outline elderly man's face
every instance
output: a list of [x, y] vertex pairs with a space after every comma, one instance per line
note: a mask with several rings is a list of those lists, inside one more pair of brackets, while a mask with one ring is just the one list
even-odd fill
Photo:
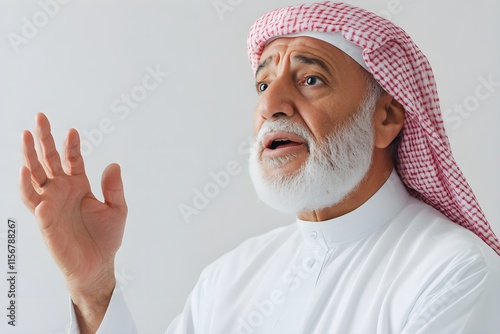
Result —
[[256, 74], [256, 86], [259, 93], [259, 99], [255, 114], [255, 130], [256, 140], [250, 159], [250, 172], [260, 198], [276, 209], [292, 213], [316, 211], [339, 203], [362, 181], [371, 165], [374, 141], [374, 131], [372, 121], [373, 112], [379, 95], [373, 85], [368, 85], [362, 68], [343, 52], [327, 43], [306, 37], [281, 38], [269, 44], [261, 57], [262, 61]]
[[[316, 142], [321, 143], [331, 133], [342, 126], [344, 122], [358, 110], [366, 89], [366, 80], [361, 67], [347, 55], [328, 43], [308, 37], [299, 37], [295, 38], [278, 38], [267, 45], [261, 57], [261, 64], [256, 74], [256, 86], [259, 96], [254, 118], [254, 132], [256, 136], [263, 124], [280, 118], [287, 118], [292, 122], [306, 127]], [[270, 134], [264, 138], [261, 164], [265, 175], [269, 177], [293, 174], [303, 165], [309, 155], [308, 145], [302, 138], [279, 132]], [[285, 164], [267, 163], [281, 157], [288, 157]], [[281, 146], [279, 140], [287, 140]]]

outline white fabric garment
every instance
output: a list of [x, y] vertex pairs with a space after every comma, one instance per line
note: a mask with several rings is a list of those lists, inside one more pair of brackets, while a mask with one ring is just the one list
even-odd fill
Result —
[[[394, 171], [382, 188], [358, 209], [343, 216], [324, 222], [299, 221], [248, 240], [207, 267], [202, 273], [181, 314], [171, 324], [165, 334], [189, 334], [312, 333], [483, 333], [500, 333], [500, 257], [473, 233], [449, 220], [439, 212], [409, 195]], [[134, 333], [132, 320], [119, 293], [115, 293], [98, 333]]]

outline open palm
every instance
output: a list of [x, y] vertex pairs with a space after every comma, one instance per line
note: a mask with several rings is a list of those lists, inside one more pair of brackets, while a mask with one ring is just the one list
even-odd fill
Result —
[[48, 119], [42, 114], [37, 114], [36, 136], [39, 144], [39, 152], [35, 151], [34, 138], [28, 130], [23, 133], [23, 151], [25, 163], [21, 170], [20, 186], [23, 202], [34, 214], [48, 248], [64, 275], [70, 291], [87, 291], [104, 288], [101, 284], [103, 277], [111, 277], [114, 281], [114, 258], [122, 240], [127, 212], [119, 166], [113, 163], [103, 172], [102, 187], [104, 203], [97, 199], [91, 191], [90, 184], [85, 173], [83, 159], [80, 152], [80, 143], [78, 133], [73, 128], [69, 131], [64, 147], [64, 157], [62, 161], [55, 147]]

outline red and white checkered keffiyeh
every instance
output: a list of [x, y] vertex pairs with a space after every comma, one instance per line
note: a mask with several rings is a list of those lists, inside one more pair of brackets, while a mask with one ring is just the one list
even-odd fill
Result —
[[363, 9], [348, 4], [327, 2], [321, 3], [297, 5], [275, 10], [266, 14], [256, 21], [250, 29], [247, 44], [250, 61], [255, 73], [260, 57], [266, 43], [270, 38], [306, 31], [329, 32], [341, 32], [345, 39], [361, 47], [364, 61], [378, 83], [404, 106], [406, 114], [402, 140], [398, 153], [399, 161], [396, 167], [403, 182], [413, 196], [429, 204], [445, 214], [448, 218], [475, 233], [500, 255], [500, 243], [486, 219], [471, 189], [453, 158], [441, 115], [437, 90], [431, 66], [425, 56], [406, 33], [406, 32], [389, 21]]

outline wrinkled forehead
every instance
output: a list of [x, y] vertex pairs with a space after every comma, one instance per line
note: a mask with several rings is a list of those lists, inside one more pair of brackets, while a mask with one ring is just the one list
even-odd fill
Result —
[[308, 68], [315, 68], [326, 75], [333, 76], [338, 79], [341, 73], [352, 75], [359, 70], [364, 71], [366, 70], [344, 52], [338, 48], [328, 43], [318, 39], [307, 36], [281, 36], [271, 40], [264, 48], [259, 58], [259, 62], [254, 73], [256, 79], [259, 79], [275, 71], [284, 66], [293, 71]]
[[[267, 40], [265, 44], [264, 48], [258, 60], [260, 66], [266, 59], [267, 52], [269, 48], [268, 47], [272, 42], [280, 38], [310, 37], [316, 40], [322, 41], [329, 44], [333, 46], [344, 53], [366, 70], [369, 71], [365, 62], [363, 58], [362, 53], [363, 49], [351, 42], [345, 39], [340, 32], [325, 32], [307, 31], [302, 32], [283, 35], [274, 36]], [[257, 71], [259, 67], [255, 70]]]

